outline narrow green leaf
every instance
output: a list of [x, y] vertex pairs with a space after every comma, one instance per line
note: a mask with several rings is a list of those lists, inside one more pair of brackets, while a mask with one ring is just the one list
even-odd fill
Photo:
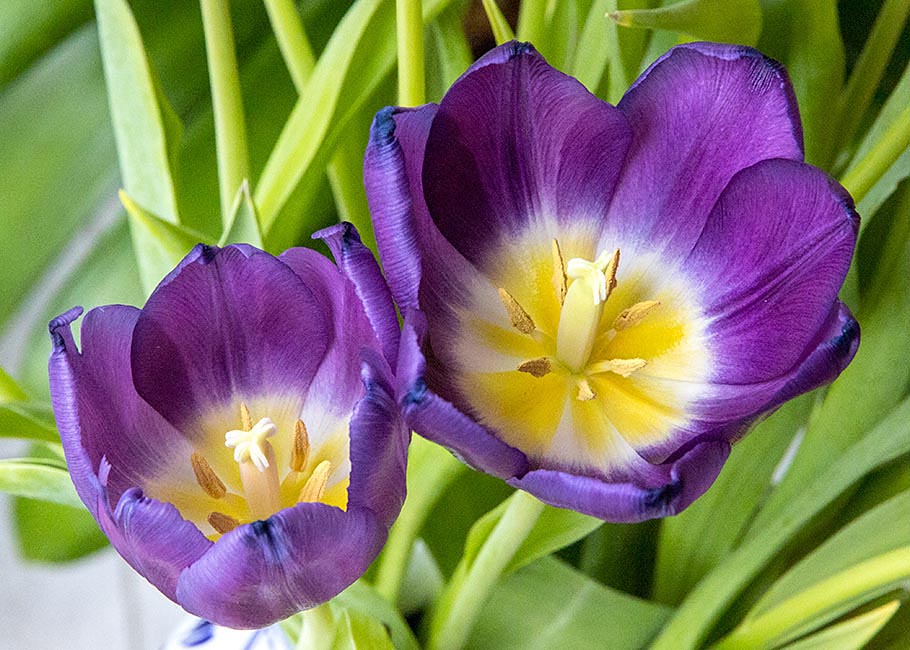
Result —
[[230, 10], [228, 0], [200, 0], [205, 36], [206, 51], [214, 116], [216, 153], [218, 162], [219, 190], [222, 220], [226, 230], [231, 215], [233, 203], [241, 184], [250, 176], [246, 138], [246, 130]]
[[179, 223], [176, 196], [168, 152], [166, 129], [159, 104], [158, 86], [147, 58], [138, 26], [126, 0], [96, 0], [95, 5], [106, 82], [123, 182], [126, 191], [139, 203], [168, 222]]
[[544, 37], [546, 29], [546, 17], [548, 0], [523, 0], [520, 5], [517, 29], [518, 40], [531, 42], [536, 45], [540, 45]]
[[617, 42], [616, 24], [607, 17], [607, 13], [616, 11], [616, 0], [594, 0], [583, 26], [579, 39], [578, 51], [573, 63], [572, 74], [592, 92], [596, 93], [607, 67], [616, 64], [615, 56], [619, 49], [610, 45]]
[[792, 498], [775, 518], [759, 529], [701, 581], [682, 603], [653, 645], [651, 650], [694, 650], [708, 635], [712, 626], [747, 585], [806, 524], [869, 473], [891, 461], [910, 452], [910, 399], [904, 401], [867, 435], [830, 463], [824, 473]]
[[9, 402], [0, 404], [0, 438], [8, 437], [50, 441], [55, 441], [59, 439], [52, 414], [48, 406], [25, 402]]
[[799, 105], [804, 134], [807, 161], [826, 169], [830, 167], [833, 155], [831, 124], [833, 102], [842, 89], [845, 71], [845, 54], [840, 32], [837, 0], [764, 0], [764, 24], [758, 48], [763, 52], [784, 64], [793, 83]]
[[425, 103], [425, 57], [422, 0], [396, 0], [396, 33], [398, 65], [398, 104], [404, 106], [417, 106]]
[[893, 125], [907, 105], [910, 100], [910, 62], [908, 62], [898, 82], [879, 112], [873, 124], [866, 133], [852, 158], [850, 166], [853, 166], [866, 156], [871, 149], [880, 141], [883, 134]]
[[875, 609], [831, 626], [812, 635], [786, 645], [782, 650], [861, 650], [895, 614], [901, 603], [897, 599]]
[[457, 3], [443, 12], [428, 25], [427, 88], [427, 100], [438, 102], [453, 83], [473, 62], [473, 56], [462, 25], [462, 8]]
[[716, 650], [732, 650], [738, 648], [773, 648], [814, 631], [834, 619], [898, 588], [910, 578], [910, 546], [905, 546], [857, 564], [808, 588], [762, 614], [746, 620], [716, 646]]
[[[907, 107], [869, 150], [862, 159], [858, 161], [847, 171], [842, 180], [843, 185], [857, 201], [861, 201], [872, 188], [910, 147], [910, 107]], [[894, 182], [895, 188], [898, 182]]]
[[172, 270], [177, 264], [197, 243], [205, 242], [205, 237], [173, 223], [163, 220], [137, 203], [124, 191], [120, 191], [121, 202], [126, 210], [130, 220], [131, 230], [141, 278], [146, 294], [150, 294], [164, 276]]
[[814, 400], [813, 396], [804, 396], [785, 405], [735, 446], [720, 475], [708, 492], [678, 516], [665, 519], [661, 523], [653, 591], [654, 597], [661, 602], [678, 604], [706, 573], [723, 560], [739, 540], [771, 486], [773, 472], [796, 435], [799, 428], [804, 425]]
[[51, 502], [74, 507], [82, 507], [82, 503], [76, 494], [71, 480], [65, 466], [58, 462], [44, 459], [30, 458], [0, 460], [0, 490], [13, 495]]
[[0, 368], [0, 403], [15, 402], [27, 401], [28, 397], [24, 391], [12, 377], [2, 368]]
[[375, 619], [364, 615], [356, 611], [345, 609], [340, 614], [335, 641], [332, 646], [332, 650], [395, 650], [388, 633], [382, 623]]
[[249, 183], [244, 178], [233, 201], [229, 220], [218, 246], [225, 246], [232, 243], [247, 243], [259, 248], [263, 248], [263, 241], [259, 226], [259, 217], [249, 189]]
[[44, 501], [21, 498], [15, 498], [13, 512], [19, 553], [26, 559], [42, 562], [68, 562], [82, 557], [107, 546], [108, 541], [88, 511], [81, 505], [77, 508]]
[[483, 0], [482, 4], [497, 44], [502, 44], [515, 39], [515, 35], [512, 29], [495, 0]]
[[614, 11], [609, 15], [619, 26], [670, 30], [687, 34], [695, 38], [723, 42], [753, 45], [757, 43], [762, 27], [762, 10], [759, 0], [684, 0], [671, 5], [654, 9], [639, 9]]
[[643, 647], [668, 617], [670, 610], [655, 603], [644, 601], [603, 586], [554, 558], [545, 558], [518, 571], [496, 585], [489, 601], [482, 611], [466, 647], [488, 650], [549, 650], [555, 648], [570, 648], [574, 650], [602, 650], [606, 648], [633, 650]]
[[271, 24], [284, 60], [295, 86], [298, 92], [303, 92], [310, 75], [315, 64], [315, 58], [296, 6], [293, 0], [264, 0]]
[[[830, 130], [829, 137], [836, 140], [835, 148], [845, 147], [849, 146], [855, 133], [867, 111], [900, 36], [910, 11], [910, 2], [906, 0], [885, 0], [880, 10], [862, 51], [838, 100], [833, 122], [835, 127]], [[910, 117], [904, 119], [910, 121]]]
[[362, 580], [358, 580], [335, 598], [333, 603], [368, 616], [380, 622], [388, 628], [393, 644], [397, 650], [419, 650], [419, 646], [410, 628], [395, 608], [372, 587]]

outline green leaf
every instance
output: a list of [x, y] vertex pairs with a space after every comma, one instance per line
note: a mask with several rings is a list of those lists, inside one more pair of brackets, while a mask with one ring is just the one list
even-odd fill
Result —
[[29, 398], [24, 391], [12, 377], [2, 368], [0, 368], [0, 403], [25, 401]]
[[205, 236], [160, 218], [134, 201], [125, 191], [120, 191], [121, 202], [126, 210], [130, 221], [132, 236], [136, 252], [140, 275], [146, 294], [150, 294], [154, 288], [179, 262], [195, 245], [206, 240]]
[[739, 540], [771, 486], [773, 472], [808, 416], [813, 400], [813, 396], [803, 396], [785, 405], [735, 446], [720, 475], [708, 492], [678, 516], [664, 519], [661, 524], [653, 591], [655, 599], [667, 603], [678, 603], [693, 586], [726, 556]]
[[482, 0], [482, 4], [497, 44], [499, 45], [515, 39], [512, 29], [495, 0]]
[[16, 528], [16, 536], [20, 553], [29, 560], [45, 562], [68, 562], [84, 556], [106, 546], [109, 542], [85, 507], [76, 508], [43, 501], [17, 498], [14, 503], [14, 517]]
[[410, 628], [402, 618], [398, 610], [393, 607], [372, 587], [362, 580], [358, 580], [335, 598], [332, 602], [349, 610], [372, 618], [388, 628], [392, 642], [397, 650], [419, 650], [419, 646]]
[[854, 565], [806, 589], [780, 604], [753, 618], [748, 618], [715, 647], [719, 650], [732, 650], [738, 648], [773, 648], [811, 632], [842, 615], [854, 610], [864, 604], [900, 588], [910, 577], [910, 546], [905, 546]]
[[13, 80], [40, 56], [77, 28], [92, 18], [91, 0], [58, 0], [54, 2], [34, 2], [30, 0], [5, 0], [0, 6], [0, 87]]
[[762, 10], [759, 0], [685, 0], [671, 5], [654, 9], [639, 9], [615, 11], [609, 15], [620, 26], [669, 30], [686, 34], [694, 38], [714, 41], [752, 45], [757, 43], [762, 27]]
[[354, 610], [345, 609], [339, 613], [334, 643], [331, 645], [332, 650], [394, 650], [394, 647], [385, 628], [382, 623], [371, 617], [366, 616]]
[[82, 503], [76, 494], [71, 480], [65, 466], [59, 462], [38, 458], [0, 459], [0, 490], [13, 495], [51, 502], [74, 507], [82, 507]]
[[438, 102], [453, 83], [472, 64], [473, 58], [462, 24], [463, 9], [458, 2], [444, 11], [433, 21], [428, 26], [427, 51], [427, 100]]
[[845, 63], [844, 47], [841, 38], [836, 0], [761, 0], [764, 11], [764, 24], [758, 47], [762, 52], [784, 63], [794, 86], [802, 119], [807, 161], [823, 168], [829, 168], [833, 157], [831, 130], [832, 106], [843, 86]]
[[499, 583], [494, 589], [476, 624], [467, 647], [488, 650], [542, 650], [554, 648], [570, 648], [574, 650], [613, 648], [627, 650], [642, 648], [657, 631], [670, 613], [669, 609], [610, 589], [590, 579], [556, 559], [546, 558], [524, 568]]
[[167, 221], [175, 224], [179, 222], [176, 194], [170, 166], [169, 151], [163, 114], [159, 105], [160, 93], [145, 51], [138, 25], [126, 0], [95, 0], [96, 15], [108, 94], [122, 176], [125, 189], [140, 204]]
[[716, 622], [733, 600], [749, 583], [804, 526], [866, 475], [893, 460], [910, 452], [910, 399], [906, 399], [870, 432], [828, 465], [826, 471], [792, 498], [778, 515], [761, 527], [703, 579], [683, 602], [653, 645], [651, 650], [694, 650], [709, 634], [712, 624]]
[[[320, 57], [304, 92], [290, 116], [267, 163], [254, 193], [267, 243], [270, 247], [281, 248], [293, 242], [298, 234], [308, 201], [312, 200], [313, 188], [321, 180], [325, 167], [337, 141], [353, 116], [392, 69], [395, 55], [395, 42], [386, 36], [394, 31], [395, 12], [393, 4], [380, 0], [358, 0], [346, 14]], [[430, 20], [453, 0], [429, 0], [424, 7], [424, 20]]]
[[223, 246], [233, 243], [247, 243], [259, 248], [264, 247], [260, 229], [258, 213], [250, 193], [248, 180], [243, 180], [233, 202], [228, 223], [218, 245]]
[[578, 50], [573, 65], [573, 73], [592, 93], [596, 93], [603, 81], [604, 73], [607, 72], [607, 100], [616, 104], [629, 85], [620, 45], [620, 37], [615, 23], [606, 15], [616, 11], [617, 4], [616, 0], [595, 0], [585, 21], [579, 40]]
[[861, 650], [893, 616], [900, 605], [900, 601], [894, 600], [873, 610], [838, 623], [812, 635], [786, 645], [783, 650]]
[[14, 402], [10, 403], [0, 404], [0, 438], [21, 438], [50, 441], [55, 441], [59, 439], [52, 412], [48, 406], [25, 402]]

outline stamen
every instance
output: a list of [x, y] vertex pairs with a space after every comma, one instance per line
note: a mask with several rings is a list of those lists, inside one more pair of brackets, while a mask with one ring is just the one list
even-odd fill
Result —
[[[259, 471], [263, 472], [269, 468], [269, 461], [263, 447], [266, 443], [266, 439], [273, 436], [277, 433], [277, 428], [270, 418], [262, 418], [249, 429], [239, 430], [231, 430], [225, 434], [225, 445], [230, 448], [234, 448], [234, 460], [239, 463], [252, 462]], [[249, 418], [249, 412], [246, 410], [246, 418]], [[241, 410], [245, 410], [242, 405]]]
[[650, 300], [637, 303], [628, 308], [623, 310], [615, 319], [612, 326], [616, 331], [621, 331], [638, 324], [646, 317], [661, 305], [661, 302], [656, 300]]
[[209, 514], [207, 518], [208, 523], [220, 534], [225, 534], [236, 528], [240, 525], [239, 521], [230, 516], [220, 512], [214, 511]]
[[543, 357], [535, 359], [529, 360], [522, 363], [518, 366], [517, 370], [521, 372], [527, 373], [535, 377], [540, 378], [551, 372], [551, 363], [548, 357]]
[[553, 238], [551, 247], [553, 260], [553, 282], [559, 302], [563, 305], [568, 287], [568, 281], [566, 273], [566, 266], [558, 241]]
[[309, 442], [308, 433], [304, 423], [300, 418], [295, 423], [292, 453], [290, 463], [290, 469], [297, 472], [302, 471], [306, 464], [309, 453]]
[[226, 487], [203, 456], [196, 452], [191, 453], [191, 463], [197, 482], [204, 492], [214, 499], [222, 499], [226, 494]]
[[535, 330], [535, 324], [528, 314], [511, 294], [503, 288], [499, 288], [498, 292], [501, 300], [506, 309], [508, 316], [513, 327], [524, 334], [532, 334]]
[[298, 502], [319, 502], [323, 497], [329, 476], [332, 470], [331, 461], [325, 460], [318, 464], [299, 493]]
[[637, 371], [645, 367], [648, 363], [644, 360], [639, 358], [626, 359], [616, 358], [591, 364], [587, 369], [590, 374], [595, 374], [607, 372], [612, 372], [621, 376], [627, 378]]
[[241, 402], [240, 406], [242, 429], [245, 431], [250, 431], [253, 426], [251, 417], [250, 412], [247, 406], [244, 402]]
[[577, 399], [580, 401], [589, 401], [597, 397], [586, 377], [578, 380], [578, 392]]

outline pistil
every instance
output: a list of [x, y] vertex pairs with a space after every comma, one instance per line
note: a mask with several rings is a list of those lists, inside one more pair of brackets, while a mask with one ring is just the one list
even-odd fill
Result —
[[580, 258], [570, 259], [566, 267], [566, 274], [571, 281], [562, 306], [557, 334], [557, 357], [574, 373], [581, 373], [588, 362], [598, 333], [605, 302], [616, 285], [616, 276], [620, 254], [618, 248], [611, 256], [604, 252], [593, 262]]
[[245, 404], [241, 404], [241, 421], [244, 429], [228, 431], [225, 435], [225, 446], [234, 449], [234, 459], [239, 465], [240, 475], [251, 516], [255, 519], [265, 519], [281, 509], [280, 486], [276, 465], [274, 449], [267, 439], [277, 433], [277, 428], [269, 418], [262, 418], [254, 425]]

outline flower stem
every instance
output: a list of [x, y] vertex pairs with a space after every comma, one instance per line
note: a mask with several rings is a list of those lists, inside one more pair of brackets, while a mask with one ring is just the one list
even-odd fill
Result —
[[243, 107], [229, 6], [228, 0], [200, 0], [205, 38], [206, 51], [214, 115], [221, 212], [223, 222], [227, 227], [234, 198], [243, 180], [250, 178]]
[[329, 650], [333, 647], [335, 634], [335, 617], [328, 602], [314, 608], [301, 612], [302, 623], [300, 629], [300, 634], [296, 646], [296, 650]]
[[861, 160], [845, 173], [842, 179], [842, 183], [858, 204], [875, 184], [910, 145], [910, 107], [904, 109], [894, 122]]
[[399, 104], [403, 106], [415, 106], [425, 103], [424, 41], [422, 9], [422, 0], [396, 0], [397, 16], [398, 74]]
[[432, 508], [454, 479], [468, 468], [443, 448], [422, 438], [414, 436], [410, 445], [407, 478], [408, 495], [399, 517], [391, 529], [388, 539], [379, 561], [375, 586], [378, 592], [391, 604], [396, 604], [413, 545]]
[[493, 587], [510, 561], [533, 529], [544, 509], [544, 504], [526, 492], [517, 491], [509, 499], [508, 506], [479, 550], [473, 562], [468, 566], [463, 559], [447, 589], [440, 598], [439, 605], [430, 624], [430, 634], [427, 646], [428, 650], [457, 650], [464, 647], [473, 626]]
[[305, 31], [296, 6], [293, 0], [264, 0], [269, 19], [285, 63], [298, 94], [302, 93], [315, 65], [315, 57]]

